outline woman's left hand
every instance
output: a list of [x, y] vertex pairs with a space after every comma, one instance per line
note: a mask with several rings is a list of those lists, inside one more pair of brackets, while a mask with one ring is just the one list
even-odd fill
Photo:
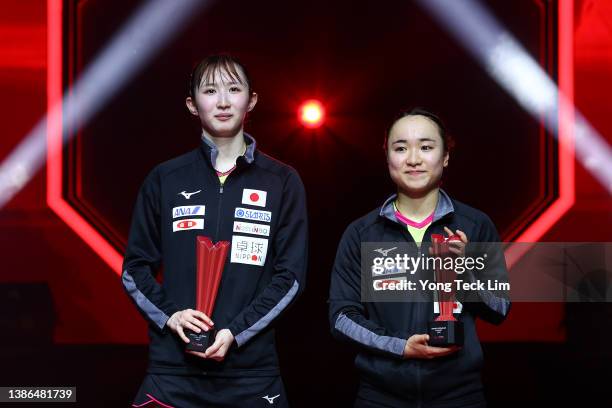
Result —
[[453, 234], [453, 231], [447, 227], [443, 227], [448, 236], [447, 238], [453, 235], [458, 235], [462, 241], [454, 240], [449, 241], [449, 251], [459, 257], [465, 257], [465, 250], [466, 246], [469, 241], [466, 234], [462, 231], [458, 229]]

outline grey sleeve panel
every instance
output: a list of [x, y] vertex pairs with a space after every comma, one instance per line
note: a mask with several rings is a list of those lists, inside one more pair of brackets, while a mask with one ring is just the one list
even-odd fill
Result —
[[342, 333], [346, 336], [357, 342], [369, 347], [374, 348], [400, 356], [403, 356], [407, 339], [379, 335], [358, 324], [342, 313], [340, 313], [335, 323], [335, 329]]
[[[506, 316], [509, 311], [511, 303], [509, 299], [502, 297], [496, 296], [489, 291], [485, 290], [481, 290], [477, 292], [479, 297], [485, 305], [489, 308], [502, 316]], [[475, 276], [471, 273], [466, 273], [466, 280], [472, 283], [476, 282]]]
[[253, 325], [235, 336], [235, 340], [238, 346], [239, 347], [261, 331], [284, 310], [297, 294], [299, 287], [299, 283], [295, 281], [291, 288], [271, 310]]
[[479, 294], [484, 303], [491, 309], [496, 312], [505, 317], [508, 314], [510, 306], [510, 301], [507, 299], [493, 295], [490, 291], [480, 291]]
[[152, 303], [137, 287], [133, 278], [126, 269], [122, 276], [122, 282], [128, 293], [130, 295], [137, 305], [148, 317], [152, 321], [161, 329], [163, 329], [169, 317], [161, 310]]

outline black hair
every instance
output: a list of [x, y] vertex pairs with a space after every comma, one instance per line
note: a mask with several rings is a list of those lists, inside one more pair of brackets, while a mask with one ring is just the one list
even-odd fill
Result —
[[[217, 54], [208, 56], [195, 65], [189, 79], [187, 95], [194, 98], [203, 80], [207, 82], [214, 83], [216, 74], [220, 71], [226, 72], [232, 80], [246, 86], [250, 97], [254, 94], [252, 80], [245, 66], [235, 57], [228, 54]], [[241, 68], [244, 74], [244, 78], [242, 78], [237, 69], [237, 66]]]
[[394, 125], [402, 118], [410, 116], [423, 116], [432, 121], [436, 126], [442, 139], [444, 152], [449, 152], [454, 146], [454, 141], [452, 137], [448, 135], [446, 127], [441, 119], [435, 114], [430, 111], [419, 107], [414, 108], [409, 110], [408, 109], [400, 111], [391, 122], [386, 131], [383, 147], [386, 153], [389, 135]]

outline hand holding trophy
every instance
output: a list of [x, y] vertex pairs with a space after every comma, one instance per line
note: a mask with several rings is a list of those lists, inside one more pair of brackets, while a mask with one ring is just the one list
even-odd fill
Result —
[[[221, 279], [222, 274], [230, 243], [226, 241], [220, 241], [213, 245], [210, 238], [202, 236], [196, 236], [196, 309], [211, 317], [213, 312], [215, 302]], [[185, 330], [189, 341], [186, 347], [187, 351], [205, 352], [207, 348], [213, 344], [217, 333], [216, 329], [212, 328], [210, 330], [197, 333], [190, 330]]]
[[436, 296], [439, 306], [439, 316], [428, 323], [429, 344], [433, 346], [448, 346], [455, 345], [459, 346], [463, 345], [463, 323], [457, 320], [453, 315], [453, 310], [455, 303], [455, 292], [453, 284], [455, 279], [455, 271], [450, 268], [445, 268], [444, 258], [451, 256], [453, 255], [449, 248], [450, 243], [458, 241], [462, 241], [460, 235], [451, 235], [447, 238], [440, 234], [432, 234], [431, 239], [433, 256], [442, 258], [442, 262], [436, 266], [435, 273], [435, 278], [437, 283], [442, 284], [450, 283], [450, 291], [436, 290]]

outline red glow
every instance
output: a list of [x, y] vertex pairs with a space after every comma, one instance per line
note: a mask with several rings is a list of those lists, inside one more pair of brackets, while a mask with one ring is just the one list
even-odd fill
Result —
[[[575, 203], [575, 176], [574, 161], [575, 157], [574, 136], [574, 58], [573, 54], [574, 40], [573, 36], [574, 30], [574, 0], [560, 0], [558, 8], [559, 17], [558, 30], [558, 47], [559, 61], [558, 65], [559, 91], [566, 98], [560, 98], [559, 107], [559, 135], [558, 139], [559, 169], [559, 196], [525, 231], [522, 235], [517, 238], [515, 242], [536, 242], [560, 220]], [[521, 304], [516, 307], [511, 316], [502, 327], [496, 329], [496, 333], [494, 339], [492, 333], [484, 328], [481, 322], [477, 323], [481, 341], [496, 340], [500, 339], [504, 341], [525, 340], [524, 333], [529, 333], [529, 341], [565, 341], [565, 332], [561, 330], [542, 330], [541, 322], [537, 322], [539, 327], [525, 330], [525, 323], [529, 324], [532, 311], [528, 304]], [[548, 321], [563, 321], [564, 313], [560, 303], [538, 303], [538, 313], [548, 316]], [[507, 265], [510, 269], [529, 249], [532, 245], [509, 245], [505, 251]], [[521, 309], [522, 315], [515, 314]]]
[[[575, 176], [574, 161], [575, 157], [574, 134], [574, 116], [573, 49], [574, 41], [573, 37], [574, 21], [573, 10], [574, 0], [564, 0], [559, 2], [558, 10], [559, 16], [558, 48], [559, 58], [559, 92], [565, 97], [559, 98], [559, 111], [558, 115], [559, 121], [558, 146], [559, 162], [559, 197], [514, 241], [535, 243], [564, 216], [575, 203]], [[530, 246], [524, 245], [511, 246], [506, 249], [506, 258], [509, 269], [527, 252]]]
[[[62, 62], [62, 0], [47, 0], [48, 24], [48, 71], [47, 75], [48, 107], [47, 204], [71, 228], [120, 276], [122, 255], [115, 249], [76, 211], [65, 201], [62, 195]], [[575, 197], [573, 127], [573, 41], [573, 0], [560, 0], [559, 5], [559, 91], [568, 98], [559, 104], [559, 197], [517, 238], [515, 242], [537, 242], [574, 205]], [[325, 109], [320, 101], [312, 99], [303, 102], [298, 111], [298, 119], [304, 127], [314, 129], [321, 126], [325, 119]], [[524, 254], [520, 251], [527, 245], [514, 247], [510, 245], [506, 251], [509, 268]]]
[[50, 208], [94, 250], [117, 274], [121, 274], [122, 257], [99, 232], [94, 229], [86, 220], [65, 201], [62, 195], [62, 69], [62, 0], [47, 0], [48, 24], [48, 56], [47, 89], [48, 118], [47, 137], [48, 148], [47, 153], [47, 202]]
[[304, 127], [313, 129], [319, 127], [323, 124], [325, 117], [325, 110], [321, 102], [317, 100], [311, 99], [303, 102], [298, 111], [298, 117], [300, 122]]

